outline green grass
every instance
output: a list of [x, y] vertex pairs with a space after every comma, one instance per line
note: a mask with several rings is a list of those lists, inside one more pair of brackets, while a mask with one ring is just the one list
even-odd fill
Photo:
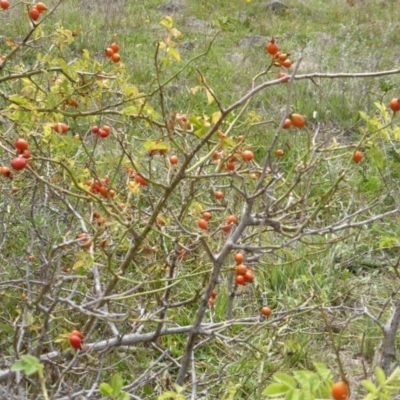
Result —
[[[236, 324], [221, 332], [234, 340], [217, 337], [196, 349], [196, 375], [203, 398], [222, 398], [230, 385], [238, 385], [236, 399], [258, 398], [274, 372], [311, 368], [313, 362], [323, 362], [339, 375], [331, 337], [340, 348], [351, 384], [358, 384], [363, 372], [362, 361], [371, 370], [381, 332], [371, 320], [358, 316], [361, 296], [373, 315], [378, 315], [385, 301], [398, 287], [396, 275], [389, 263], [366, 269], [364, 261], [386, 255], [395, 263], [396, 248], [382, 246], [398, 237], [397, 216], [345, 233], [330, 233], [294, 242], [274, 252], [268, 251], [250, 265], [256, 277], [254, 285], [245, 287], [235, 298], [233, 312], [235, 318], [255, 317], [265, 302], [275, 311], [272, 317], [258, 325]], [[299, 73], [365, 72], [397, 68], [400, 49], [398, 38], [399, 7], [391, 0], [384, 6], [368, 0], [351, 8], [342, 0], [289, 2], [294, 8], [283, 14], [268, 13], [262, 2], [187, 1], [185, 10], [173, 16], [175, 27], [184, 34], [182, 39], [174, 39], [183, 61], [161, 65], [161, 82], [171, 79], [164, 91], [167, 118], [174, 112], [210, 117], [219, 110], [215, 102], [208, 104], [205, 90], [190, 91], [200, 85], [200, 74], [226, 108], [250, 90], [253, 77], [268, 68], [271, 60], [264, 52], [264, 44], [241, 45], [243, 39], [257, 35], [267, 39], [273, 36], [294, 61], [302, 57]], [[372, 118], [377, 112], [374, 104], [398, 96], [399, 75], [378, 78], [295, 81], [290, 109], [307, 117], [307, 131], [290, 130], [282, 132], [276, 146], [285, 150], [283, 159], [273, 158], [274, 172], [283, 175], [270, 189], [269, 196], [256, 201], [256, 210], [261, 212], [295, 182], [302, 160], [308, 160], [307, 143], [318, 129], [318, 143], [326, 142], [315, 156], [316, 169], [305, 174], [293, 193], [295, 202], [309, 186], [311, 195], [282, 221], [292, 225], [303, 211], [319, 205], [345, 168], [347, 174], [329, 203], [309, 225], [310, 230], [328, 224], [377, 198], [391, 187], [395, 193], [378, 206], [381, 213], [394, 206], [398, 196], [398, 137], [390, 144], [377, 136], [361, 145], [367, 160], [357, 165], [351, 163], [351, 145], [357, 144], [368, 124], [358, 116], [361, 110]], [[43, 287], [36, 282], [45, 270], [61, 279], [83, 257], [82, 249], [73, 246], [46, 262], [53, 246], [82, 232], [81, 222], [69, 211], [76, 208], [91, 231], [101, 234], [107, 230], [96, 226], [91, 214], [102, 206], [75, 199], [70, 206], [54, 193], [28, 184], [19, 174], [12, 183], [1, 180], [2, 224], [10, 230], [1, 242], [2, 260], [1, 273], [14, 283], [1, 290], [6, 303], [2, 324], [18, 320], [23, 310], [32, 314], [31, 334], [34, 338], [42, 322], [41, 310], [19, 299], [23, 292], [31, 290], [36, 299]], [[140, 251], [124, 277], [131, 280], [119, 283], [117, 294], [143, 282], [142, 295], [111, 303], [111, 312], [128, 314], [120, 332], [132, 333], [142, 312], [150, 318], [144, 330], [151, 331], [157, 327], [156, 318], [162, 304], [162, 287], [167, 269], [164, 259], [171, 254], [175, 240], [191, 248], [188, 258], [177, 266], [177, 276], [197, 274], [173, 287], [168, 301], [175, 304], [192, 297], [197, 290], [200, 294], [208, 281], [211, 264], [194, 237], [188, 238], [173, 225], [177, 214], [183, 227], [192, 231], [204, 207], [212, 209], [215, 217], [209, 222], [213, 232], [228, 214], [241, 215], [241, 195], [231, 187], [231, 181], [240, 188], [242, 179], [227, 177], [219, 180], [201, 178], [180, 185], [171, 198], [171, 209], [164, 209], [168, 226], [151, 230], [144, 245], [158, 250]], [[112, 74], [125, 69], [128, 81], [144, 93], [156, 90], [155, 43], [166, 40], [166, 32], [159, 22], [164, 16], [157, 8], [161, 1], [86, 1], [68, 0], [44, 23], [42, 36], [35, 41], [36, 51], [27, 50], [17, 54], [16, 63], [35, 64], [35, 53], [74, 60], [87, 48], [92, 60], [104, 62], [104, 48], [115, 39], [121, 46], [122, 65], [103, 64], [100, 69]], [[68, 136], [44, 143], [56, 159], [68, 163], [83, 184], [93, 170], [101, 177], [108, 173], [118, 188], [126, 184], [126, 176], [119, 172], [119, 147], [94, 141], [88, 130], [91, 124], [110, 123], [124, 141], [138, 167], [158, 183], [167, 183], [163, 172], [168, 163], [162, 156], [147, 157], [142, 144], [147, 140], [165, 139], [163, 131], [142, 121], [105, 115], [83, 120], [68, 118], [72, 130], [81, 134], [85, 146]], [[271, 86], [254, 97], [230, 133], [233, 140], [244, 134], [246, 147], [253, 149], [256, 162], [260, 165], [271, 145], [277, 126], [285, 113], [288, 85]], [[127, 386], [162, 354], [149, 344], [140, 344], [102, 357], [102, 381], [107, 381], [118, 370]], [[110, 220], [107, 231], [120, 246], [114, 255], [99, 251], [95, 260], [101, 268], [101, 284], [106, 285], [118, 270], [132, 241], [117, 222]], [[132, 227], [140, 232], [159, 195], [158, 188], [150, 186], [139, 193], [125, 191]], [[230, 254], [221, 274], [215, 309], [207, 312], [204, 321], [225, 321], [233, 259]], [[87, 317], [58, 303], [55, 312], [58, 324], [45, 339], [51, 351], [52, 338], [86, 322]], [[79, 303], [84, 297], [95, 298], [92, 277], [85, 267], [71, 273], [90, 278], [65, 281], [62, 297], [74, 292], [72, 299]], [[173, 362], [169, 369], [134, 394], [150, 399], [172, 389], [178, 368]], [[7, 18], [0, 12], [5, 37], [18, 41], [28, 31], [28, 19], [19, 15], [21, 8], [15, 7]], [[290, 239], [268, 228], [248, 227], [246, 245], [283, 244]], [[168, 311], [168, 326], [193, 324], [199, 300]], [[156, 343], [179, 362], [186, 345], [186, 335], [161, 336]], [[42, 163], [36, 167], [53, 183], [73, 191], [69, 176], [42, 169]], [[91, 333], [90, 341], [102, 340], [114, 335], [106, 321], [100, 321]], [[33, 113], [27, 113], [21, 130], [13, 126], [7, 135], [32, 134]], [[174, 140], [188, 152], [199, 141], [194, 135], [184, 134]], [[63, 30], [73, 31], [71, 43], [49, 50], [48, 43], [63, 39]], [[11, 356], [16, 348], [5, 329], [0, 332], [0, 342]], [[212, 251], [217, 252], [227, 237], [219, 231], [208, 241]], [[161, 121], [160, 98], [157, 92], [147, 100]], [[254, 83], [259, 84], [276, 77], [279, 69], [274, 66]], [[47, 305], [58, 295], [56, 278], [46, 298]], [[206, 22], [206, 31], [194, 29], [191, 16]], [[216, 203], [213, 190], [222, 186], [226, 199]], [[113, 98], [120, 82], [113, 82], [103, 101]], [[18, 82], [6, 88], [14, 94], [28, 89]], [[221, 127], [224, 132], [239, 113], [237, 109]], [[186, 209], [182, 204], [182, 197], [189, 192], [194, 196]], [[245, 172], [246, 186], [253, 189], [257, 182]], [[30, 252], [40, 256], [28, 267], [25, 260]], [[334, 139], [344, 147], [325, 152]], [[0, 54], [7, 53], [9, 46], [3, 38], [0, 43]], [[88, 110], [92, 107], [90, 93], [81, 101]], [[0, 156], [4, 164], [11, 157], [2, 147]], [[331, 308], [326, 313], [328, 327], [321, 315], [321, 306]], [[90, 373], [86, 388], [96, 380], [96, 373]], [[203, 169], [210, 174], [217, 168], [211, 163]], [[9, 194], [12, 184], [20, 189], [14, 197]], [[87, 364], [95, 370], [99, 365], [93, 358]], [[45, 36], [54, 28], [60, 29], [58, 35]], [[12, 140], [2, 133], [2, 142], [10, 144]], [[176, 73], [190, 60], [194, 60], [180, 74]], [[71, 374], [69, 383], [82, 384]], [[215, 36], [213, 44], [205, 56], [195, 58], [206, 51]], [[161, 365], [168, 365], [172, 359], [164, 358]], [[287, 203], [287, 196], [274, 212]], [[207, 337], [199, 336], [197, 344]]]

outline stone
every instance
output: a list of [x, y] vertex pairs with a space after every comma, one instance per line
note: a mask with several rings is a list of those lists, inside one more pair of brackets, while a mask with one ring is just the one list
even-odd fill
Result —
[[180, 43], [177, 47], [177, 50], [182, 54], [188, 53], [189, 52], [195, 49], [196, 45], [196, 43], [191, 41], [187, 42]]
[[239, 46], [241, 47], [258, 46], [265, 46], [268, 41], [268, 38], [263, 36], [255, 35], [246, 35], [241, 41], [240, 39]]
[[213, 30], [209, 25], [208, 23], [195, 17], [188, 17], [185, 22], [185, 26], [190, 29], [198, 31], [205, 32]]
[[181, 12], [182, 12], [186, 9], [186, 5], [181, 1], [168, 1], [170, 2], [163, 3], [158, 6], [157, 9], [163, 13], [170, 14]]
[[281, 12], [285, 11], [289, 9], [289, 6], [285, 3], [281, 1], [271, 1], [266, 4], [266, 6], [267, 8], [272, 10], [274, 12]]
[[224, 55], [224, 58], [230, 62], [235, 63], [242, 62], [244, 59], [244, 55], [239, 53], [228, 53]]

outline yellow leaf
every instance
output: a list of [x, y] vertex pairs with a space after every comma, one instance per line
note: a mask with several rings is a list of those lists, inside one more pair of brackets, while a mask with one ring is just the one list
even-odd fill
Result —
[[183, 37], [182, 33], [178, 30], [176, 28], [172, 28], [170, 31], [173, 36], [178, 39], [182, 39]]
[[168, 29], [172, 29], [173, 25], [173, 20], [171, 16], [166, 16], [165, 18], [160, 21], [160, 24], [164, 26]]
[[90, 55], [88, 50], [87, 49], [83, 49], [83, 58], [87, 59], [88, 60], [90, 59]]
[[212, 123], [214, 124], [219, 120], [221, 116], [221, 112], [219, 110], [218, 112], [214, 112], [212, 116]]
[[140, 192], [140, 185], [133, 181], [130, 181], [128, 184], [128, 186], [133, 194], [139, 194]]
[[376, 108], [380, 111], [382, 115], [386, 122], [389, 118], [389, 114], [388, 113], [385, 105], [381, 103], [377, 102], [373, 103], [375, 104]]
[[79, 260], [75, 262], [72, 268], [74, 270], [76, 270], [80, 268], [84, 265], [84, 261], [83, 260]]
[[43, 127], [43, 131], [45, 139], [47, 137], [49, 137], [52, 133], [52, 127], [49, 125], [44, 125]]
[[6, 38], [5, 42], [7, 46], [12, 47], [16, 47], [16, 45], [11, 39], [7, 38]]
[[262, 119], [262, 117], [254, 111], [252, 111], [247, 114], [247, 115], [250, 120], [250, 122], [254, 123], [255, 122], [260, 122]]
[[393, 133], [394, 135], [394, 139], [396, 140], [400, 140], [400, 128], [399, 126], [395, 126]]
[[201, 204], [197, 202], [193, 202], [191, 208], [190, 207], [190, 212], [194, 215], [198, 215], [202, 213], [203, 208], [202, 204]]
[[194, 95], [198, 90], [202, 89], [202, 86], [197, 86], [195, 87], [190, 89], [190, 94]]
[[207, 102], [209, 105], [213, 103], [214, 102], [214, 98], [208, 89], [207, 91], [206, 89], [207, 97]]
[[127, 86], [123, 88], [123, 92], [125, 96], [133, 96], [139, 93], [139, 91], [137, 87], [133, 85], [127, 85]]
[[179, 52], [174, 48], [170, 47], [169, 50], [169, 52], [170, 56], [174, 57], [179, 63], [181, 60]]

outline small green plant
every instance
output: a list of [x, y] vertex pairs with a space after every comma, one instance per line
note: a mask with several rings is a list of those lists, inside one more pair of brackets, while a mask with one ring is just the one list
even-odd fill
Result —
[[[277, 372], [273, 376], [274, 382], [267, 386], [263, 393], [268, 398], [274, 398], [280, 396], [285, 396], [279, 398], [287, 400], [298, 399], [317, 400], [326, 400], [340, 398], [346, 399], [348, 394], [338, 397], [338, 383], [334, 384], [332, 380], [333, 374], [325, 365], [318, 363], [314, 363], [316, 373], [306, 370], [294, 371], [292, 375]], [[376, 367], [375, 372], [377, 385], [369, 380], [363, 380], [362, 385], [369, 392], [362, 400], [393, 400], [392, 394], [399, 394], [400, 386], [400, 368], [396, 368], [387, 379], [384, 372], [380, 367]], [[344, 387], [346, 382], [340, 382]]]
[[129, 400], [130, 398], [129, 394], [127, 392], [123, 392], [122, 390], [123, 384], [123, 380], [121, 376], [117, 374], [112, 377], [110, 383], [102, 382], [99, 387], [100, 392], [102, 395], [110, 397], [111, 399], [122, 400]]
[[393, 400], [392, 394], [398, 394], [400, 390], [400, 368], [396, 368], [387, 379], [384, 372], [380, 367], [376, 367], [375, 372], [376, 377], [376, 381], [378, 386], [369, 380], [363, 380], [362, 384], [366, 390], [367, 389], [369, 393], [367, 395], [363, 400]]
[[318, 398], [321, 399], [330, 399], [330, 389], [333, 384], [332, 379], [332, 373], [323, 365], [315, 362], [314, 366], [317, 372], [316, 373], [306, 370], [294, 371], [293, 376], [283, 373], [276, 373], [272, 376], [275, 382], [267, 386], [263, 393], [267, 398], [271, 398], [284, 395], [286, 400], [297, 398], [295, 399], [306, 399], [310, 400]]
[[167, 400], [171, 399], [178, 400], [186, 400], [186, 398], [182, 393], [184, 392], [185, 388], [176, 384], [173, 386], [175, 387], [175, 391], [168, 391], [164, 393], [158, 397], [158, 400]]
[[25, 375], [29, 376], [37, 372], [39, 377], [39, 379], [41, 386], [43, 397], [46, 400], [48, 400], [48, 396], [45, 383], [44, 375], [43, 373], [44, 367], [37, 358], [29, 355], [22, 355], [20, 360], [13, 364], [10, 371], [17, 372], [21, 372], [25, 373]]

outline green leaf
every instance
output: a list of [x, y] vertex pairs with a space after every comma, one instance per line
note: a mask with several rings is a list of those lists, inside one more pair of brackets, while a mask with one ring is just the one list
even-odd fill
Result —
[[100, 393], [105, 396], [109, 396], [113, 393], [113, 389], [108, 383], [102, 382], [99, 386]]
[[177, 384], [174, 384], [175, 389], [178, 394], [182, 393], [185, 389], [184, 387]]
[[319, 384], [319, 380], [317, 375], [310, 371], [303, 370], [301, 371], [294, 371], [293, 374], [294, 377], [298, 382], [302, 388], [307, 390], [314, 391], [318, 388]]
[[150, 141], [148, 141], [143, 144], [143, 146], [146, 151], [153, 150], [168, 150], [170, 149], [170, 145], [168, 143], [164, 142]]
[[197, 137], [201, 138], [208, 132], [208, 128], [204, 126], [205, 127], [203, 127], [199, 129], [194, 132]]
[[136, 106], [130, 106], [121, 110], [121, 114], [124, 115], [128, 115], [137, 114], [138, 110], [138, 107]]
[[393, 137], [395, 140], [399, 140], [400, 138], [400, 128], [399, 126], [395, 126], [393, 129]]
[[296, 382], [294, 378], [287, 374], [281, 373], [275, 373], [273, 376], [274, 379], [278, 382], [286, 384], [289, 388], [296, 388]]
[[395, 369], [389, 377], [388, 377], [386, 382], [389, 383], [393, 383], [391, 382], [395, 381], [400, 378], [400, 367], [399, 367]]
[[374, 103], [377, 108], [381, 113], [386, 122], [387, 121], [389, 120], [389, 114], [387, 110], [385, 105], [381, 103], [376, 102]]
[[158, 397], [158, 400], [168, 400], [172, 398], [172, 399], [176, 399], [176, 393], [171, 391], [168, 391], [164, 393]]
[[15, 372], [22, 371], [25, 369], [25, 363], [22, 361], [18, 361], [11, 366], [11, 371]]
[[373, 394], [369, 393], [366, 397], [363, 398], [363, 400], [376, 400], [376, 398], [377, 398], [375, 394]]
[[38, 371], [42, 371], [43, 370], [43, 366], [37, 358], [29, 355], [21, 355], [21, 360], [16, 362], [11, 368], [11, 371], [22, 371], [28, 376], [33, 374]]
[[380, 386], [383, 387], [385, 386], [386, 379], [384, 371], [378, 366], [375, 368], [375, 372], [376, 374], [377, 380]]
[[26, 365], [24, 371], [24, 373], [28, 376], [29, 376], [37, 372], [40, 368], [36, 367], [38, 366], [32, 365]]
[[146, 385], [143, 387], [143, 391], [146, 395], [150, 395], [154, 393], [153, 387], [152, 389], [150, 386]]
[[371, 393], [376, 393], [378, 390], [375, 385], [371, 382], [367, 380], [362, 380], [361, 382], [364, 387]]
[[6, 324], [0, 323], [0, 331], [9, 335], [13, 333], [14, 331], [14, 330], [10, 325]]
[[378, 168], [382, 168], [384, 166], [385, 162], [385, 154], [379, 148], [375, 147], [373, 147], [366, 152], [368, 159], [372, 160], [374, 165], [378, 167]]
[[324, 364], [320, 363], [315, 363], [313, 364], [319, 376], [324, 380], [332, 380], [332, 374], [331, 372]]
[[226, 138], [222, 140], [222, 146], [224, 149], [232, 147], [236, 144], [234, 140], [230, 138]]
[[379, 399], [382, 400], [393, 400], [393, 397], [384, 393], [379, 393]]
[[396, 393], [400, 392], [400, 387], [398, 386], [391, 386], [385, 385], [383, 389], [385, 392], [390, 393]]
[[127, 392], [121, 392], [120, 397], [119, 395], [118, 400], [130, 400], [131, 397], [130, 396]]
[[322, 386], [320, 385], [318, 392], [318, 396], [324, 399], [330, 399], [331, 395], [331, 383], [328, 388], [328, 386]]
[[291, 388], [286, 385], [287, 384], [281, 383], [273, 383], [269, 385], [268, 385], [265, 390], [264, 389], [263, 395], [272, 397], [282, 395], [288, 392]]
[[123, 88], [123, 92], [124, 96], [128, 97], [133, 96], [139, 93], [139, 91], [137, 87], [133, 85], [128, 85]]
[[[285, 399], [286, 400], [301, 400], [301, 391], [298, 389], [292, 389], [286, 394]], [[311, 399], [306, 399], [309, 400], [313, 400]]]
[[365, 121], [366, 121], [370, 118], [369, 117], [365, 112], [361, 111], [359, 111], [359, 114], [361, 118]]
[[388, 247], [390, 248], [394, 246], [394, 245], [398, 245], [398, 238], [394, 237], [392, 237], [382, 236], [380, 242], [379, 241], [379, 246], [380, 248], [384, 247]]
[[35, 357], [30, 355], [22, 355], [21, 358], [24, 362], [29, 365], [33, 365], [37, 367], [38, 368], [43, 367], [38, 358]]
[[113, 376], [111, 380], [112, 394], [115, 397], [117, 397], [120, 393], [123, 386], [123, 380], [121, 376], [117, 374]]
[[17, 104], [25, 105], [29, 104], [29, 103], [28, 99], [25, 98], [20, 96], [14, 95], [13, 95], [9, 97], [10, 102]]

